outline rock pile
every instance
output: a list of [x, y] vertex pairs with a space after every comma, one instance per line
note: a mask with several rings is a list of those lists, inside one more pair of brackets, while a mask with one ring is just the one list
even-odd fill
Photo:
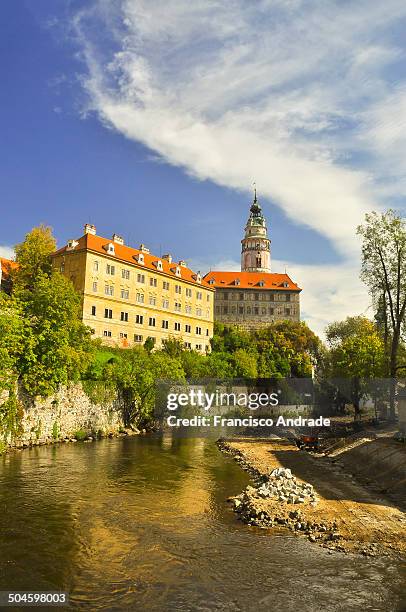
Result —
[[280, 467], [273, 470], [270, 474], [267, 481], [263, 482], [257, 490], [258, 495], [263, 498], [271, 497], [283, 502], [290, 504], [300, 504], [309, 501], [312, 505], [316, 505], [318, 501], [312, 485], [308, 483], [300, 483], [292, 474], [289, 468]]

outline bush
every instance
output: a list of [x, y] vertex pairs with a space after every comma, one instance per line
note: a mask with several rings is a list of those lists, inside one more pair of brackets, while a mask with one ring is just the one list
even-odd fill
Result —
[[88, 436], [87, 432], [83, 430], [79, 430], [75, 432], [74, 437], [77, 441], [84, 441]]

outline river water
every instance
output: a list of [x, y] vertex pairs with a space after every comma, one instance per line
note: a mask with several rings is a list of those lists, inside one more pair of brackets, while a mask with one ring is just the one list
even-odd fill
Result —
[[145, 436], [34, 448], [7, 455], [0, 461], [0, 590], [64, 590], [70, 592], [70, 609], [170, 611], [198, 610], [343, 611], [400, 611], [406, 609], [401, 597], [405, 574], [399, 562], [327, 552], [302, 538], [283, 533], [274, 534], [241, 524], [225, 502], [228, 496], [239, 493], [248, 483], [248, 477], [233, 460], [221, 454], [212, 440]]

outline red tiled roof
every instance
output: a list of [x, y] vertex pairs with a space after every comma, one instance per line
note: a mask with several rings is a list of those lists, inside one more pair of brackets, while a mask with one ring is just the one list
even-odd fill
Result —
[[10, 274], [11, 270], [16, 269], [18, 268], [18, 264], [15, 262], [11, 260], [9, 260], [5, 258], [0, 257], [0, 262], [2, 273], [3, 278], [7, 278]]
[[204, 280], [216, 288], [259, 289], [290, 291], [301, 291], [301, 289], [297, 284], [293, 282], [287, 274], [256, 272], [235, 272], [211, 271], [205, 275]]
[[[75, 252], [83, 250], [87, 250], [104, 255], [108, 254], [106, 248], [108, 244], [114, 244], [115, 255], [109, 254], [113, 259], [130, 264], [137, 265], [141, 268], [162, 272], [167, 275], [211, 289], [211, 286], [203, 280], [203, 275], [200, 283], [197, 282], [197, 273], [175, 261], [170, 263], [166, 260], [152, 254], [124, 245], [115, 242], [111, 239], [104, 238], [91, 234], [86, 234], [77, 240], [78, 244], [74, 249], [68, 249], [67, 245], [55, 252], [53, 256], [59, 255], [65, 253]], [[139, 264], [136, 259], [140, 254], [144, 256], [144, 264]], [[159, 260], [162, 264], [162, 270], [158, 270], [157, 265]], [[180, 269], [180, 276], [176, 276], [176, 269], [177, 265]]]

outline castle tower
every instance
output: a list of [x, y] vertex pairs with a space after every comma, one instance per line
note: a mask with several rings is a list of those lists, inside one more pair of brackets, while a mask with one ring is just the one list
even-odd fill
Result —
[[256, 187], [254, 193], [254, 199], [250, 209], [250, 214], [245, 229], [245, 236], [242, 240], [241, 263], [241, 271], [250, 272], [271, 272], [270, 241], [267, 236], [267, 231], [266, 222], [261, 207], [257, 199]]

